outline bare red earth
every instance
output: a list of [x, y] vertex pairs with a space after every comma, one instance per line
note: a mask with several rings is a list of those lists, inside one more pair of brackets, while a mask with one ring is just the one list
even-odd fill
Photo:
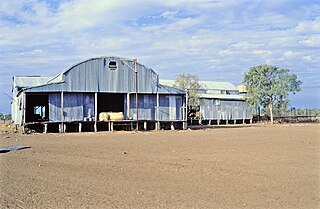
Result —
[[320, 132], [320, 124], [295, 124], [268, 126], [257, 125], [251, 126], [224, 126], [211, 129], [192, 131], [164, 131], [135, 133], [129, 132], [70, 133], [64, 134], [37, 134], [23, 135], [16, 133], [6, 127], [1, 127], [0, 148], [21, 145], [31, 146], [33, 148], [0, 154], [0, 208], [271, 208], [302, 208], [311, 209], [320, 208], [320, 154], [319, 150]]

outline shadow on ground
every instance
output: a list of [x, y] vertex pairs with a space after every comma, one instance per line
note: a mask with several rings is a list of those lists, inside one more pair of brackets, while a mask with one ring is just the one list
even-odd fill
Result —
[[250, 125], [189, 125], [188, 128], [192, 130], [196, 130], [209, 129], [219, 129], [224, 128], [228, 129], [231, 128], [229, 129], [242, 128], [247, 128], [252, 126]]

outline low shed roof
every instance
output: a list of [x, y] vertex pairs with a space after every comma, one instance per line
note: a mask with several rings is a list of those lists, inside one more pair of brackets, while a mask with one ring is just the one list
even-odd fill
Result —
[[[200, 85], [201, 85], [201, 89], [221, 90], [237, 90], [236, 86], [228, 82], [222, 82], [204, 81], [199, 81]], [[164, 85], [170, 86], [174, 86], [175, 82], [175, 80], [163, 80], [161, 78], [159, 82]]]
[[13, 77], [14, 87], [18, 87], [22, 88], [36, 86], [43, 85], [47, 83], [53, 77], [49, 77], [31, 76], [15, 76]]
[[219, 99], [234, 100], [244, 100], [244, 99], [243, 95], [236, 95], [220, 94], [200, 94], [199, 96], [200, 98], [213, 99]]

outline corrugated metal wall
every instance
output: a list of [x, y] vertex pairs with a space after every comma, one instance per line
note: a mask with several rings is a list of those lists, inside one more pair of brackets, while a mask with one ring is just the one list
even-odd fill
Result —
[[[46, 84], [39, 86], [27, 87], [23, 92], [18, 95], [19, 103], [23, 99], [23, 93], [39, 92], [48, 93], [49, 97], [49, 122], [74, 121], [81, 121], [90, 114], [94, 117], [94, 93], [125, 93], [124, 97], [124, 113], [125, 119], [136, 119], [135, 97], [134, 93], [136, 90], [136, 82], [133, 62], [122, 58], [112, 57], [103, 57], [99, 58], [95, 58], [76, 64], [54, 78]], [[186, 93], [181, 90], [159, 84], [159, 77], [152, 69], [148, 68], [141, 64], [137, 64], [138, 73], [139, 111], [139, 119], [144, 120], [183, 120], [182, 107]], [[12, 113], [15, 124], [22, 124], [23, 120], [23, 110], [19, 110], [19, 104], [12, 105]], [[157, 114], [156, 103], [156, 94], [160, 92], [167, 95], [160, 95], [160, 100], [159, 117]], [[130, 116], [127, 115], [127, 93], [130, 93]], [[117, 61], [117, 69], [113, 70], [109, 68], [109, 61]], [[64, 100], [63, 119], [61, 116], [61, 91], [64, 95]], [[14, 92], [15, 97], [19, 92]]]
[[[135, 71], [128, 66], [129, 64], [133, 69], [134, 67], [133, 63], [124, 59], [108, 57], [109, 58], [98, 58], [89, 60], [76, 65], [63, 73], [65, 75], [62, 76], [64, 83], [53, 83], [38, 87], [27, 89], [28, 92], [55, 92], [59, 91], [70, 92], [104, 92], [121, 93], [136, 92]], [[154, 71], [139, 64], [137, 65], [138, 73], [138, 93], [157, 93], [158, 76]], [[118, 66], [117, 70], [110, 70], [108, 65], [110, 61], [116, 61]]]
[[49, 121], [52, 122], [57, 122], [62, 121], [61, 116], [61, 94], [59, 93], [55, 93], [53, 94], [49, 94]]
[[[147, 120], [151, 121], [162, 120], [166, 121], [175, 120], [183, 120], [183, 116], [184, 96], [178, 95], [159, 95], [159, 118], [157, 117], [156, 100], [156, 95], [152, 95], [148, 94], [145, 95], [139, 94], [138, 101], [139, 120]], [[64, 117], [63, 121], [67, 122], [74, 121], [83, 121], [85, 117], [88, 117], [89, 115], [94, 116], [94, 94], [76, 93], [64, 93], [63, 106], [63, 113]], [[49, 122], [58, 122], [62, 121], [61, 116], [61, 93], [53, 93], [49, 95]], [[136, 109], [135, 94], [130, 94], [130, 116], [127, 115], [127, 98], [125, 95], [124, 102], [124, 118], [136, 120]]]
[[13, 97], [14, 101], [12, 101], [11, 108], [12, 119], [16, 125], [17, 124], [22, 125], [23, 121], [23, 102], [24, 104], [23, 97], [24, 93], [22, 93], [17, 96], [16, 95], [14, 91]]
[[251, 119], [251, 110], [248, 105], [245, 101], [241, 101], [233, 100], [228, 101], [216, 99], [201, 99], [200, 116], [202, 120], [228, 120], [247, 119]]
[[[182, 108], [185, 102], [183, 101], [184, 96], [178, 95], [159, 95], [159, 117], [157, 117], [157, 106], [156, 95], [139, 95], [138, 99], [138, 103], [139, 119], [142, 120], [161, 120], [165, 121], [176, 120], [183, 120]], [[130, 94], [130, 117], [128, 118], [136, 119], [136, 105], [135, 94]], [[126, 107], [125, 110], [126, 113]]]
[[165, 120], [163, 121], [170, 120], [183, 120], [183, 109], [184, 101], [183, 96], [179, 95], [159, 95], [159, 120]]
[[[140, 95], [139, 93], [138, 100], [138, 114], [139, 120], [149, 120], [153, 121], [156, 120], [156, 114], [155, 116], [156, 106], [156, 95]], [[135, 94], [130, 94], [130, 115], [126, 118], [135, 120], [136, 118], [136, 98]], [[127, 109], [127, 99], [125, 99], [125, 113]]]
[[[64, 115], [63, 121], [67, 122], [72, 121], [83, 121], [85, 117], [94, 116], [94, 94], [72, 93], [64, 93], [63, 100], [63, 117]], [[58, 122], [62, 121], [61, 116], [61, 95], [62, 94], [59, 93], [55, 94], [49, 94], [49, 121], [52, 122]]]

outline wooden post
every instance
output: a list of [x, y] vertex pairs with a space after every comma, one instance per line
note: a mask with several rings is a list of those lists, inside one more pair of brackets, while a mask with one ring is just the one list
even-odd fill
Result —
[[94, 105], [95, 103], [94, 112], [94, 121], [95, 119], [94, 126], [94, 132], [97, 132], [97, 127], [98, 115], [98, 111], [97, 106], [98, 106], [97, 102], [97, 98], [98, 98], [97, 92], [95, 92], [95, 100]]
[[155, 122], [155, 130], [159, 130], [159, 126], [158, 128], [159, 125], [158, 122]]
[[171, 130], [175, 130], [174, 123], [172, 121], [171, 126]]
[[183, 121], [183, 130], [186, 130], [187, 128], [187, 122], [185, 121]]
[[23, 117], [22, 124], [23, 126], [26, 122], [26, 92], [23, 92]]
[[242, 122], [243, 124], [244, 126], [245, 124], [245, 120], [244, 118]]
[[139, 113], [138, 100], [138, 73], [137, 64], [137, 60], [136, 58], [132, 61], [134, 61], [135, 77], [136, 89], [136, 120], [137, 122], [136, 127], [136, 131], [138, 131], [139, 127], [139, 115], [138, 117]]
[[144, 130], [147, 130], [147, 121], [144, 121]]
[[182, 120], [185, 120], [185, 104], [183, 104], [181, 108], [182, 116]]
[[220, 120], [217, 120], [217, 125], [220, 125]]
[[82, 123], [79, 123], [79, 133], [83, 132], [82, 131]]
[[157, 112], [157, 116], [156, 121], [157, 119], [156, 125], [156, 129], [159, 130], [160, 128], [160, 116], [159, 101], [159, 93], [157, 93], [156, 98], [157, 111], [155, 112]]
[[63, 126], [64, 120], [64, 93], [62, 90], [61, 95], [61, 120], [60, 133], [63, 133], [64, 131], [64, 124]]
[[188, 120], [188, 91], [185, 98], [186, 99], [185, 104], [185, 119], [184, 117], [185, 122], [184, 129], [187, 129], [188, 123], [187, 124]]
[[236, 120], [234, 120], [234, 124], [236, 124]]
[[130, 119], [130, 93], [127, 93], [127, 119]]
[[44, 133], [47, 134], [47, 128], [48, 124], [44, 124]]

